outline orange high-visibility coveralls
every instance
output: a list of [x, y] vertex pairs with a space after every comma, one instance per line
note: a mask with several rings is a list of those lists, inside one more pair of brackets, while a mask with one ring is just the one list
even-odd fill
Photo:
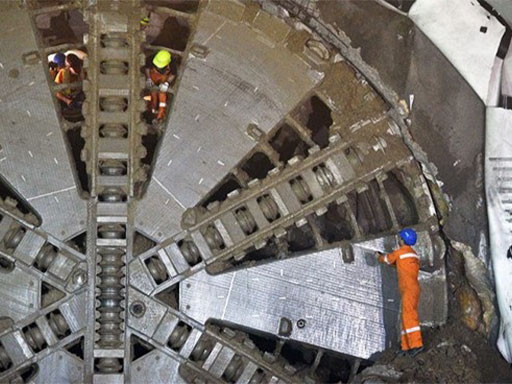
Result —
[[419, 257], [413, 249], [409, 245], [405, 245], [395, 251], [387, 255], [380, 256], [378, 261], [391, 265], [396, 265], [397, 269], [399, 287], [402, 305], [402, 325], [401, 344], [402, 350], [406, 350], [423, 347], [423, 345], [418, 314], [418, 307], [420, 295], [420, 286], [418, 280], [420, 262]]
[[[169, 79], [173, 77], [169, 66], [168, 70], [164, 73], [160, 73], [155, 67], [151, 68], [149, 73], [151, 79], [155, 85], [160, 86], [160, 92], [154, 91], [151, 92], [151, 106], [153, 111], [156, 111], [158, 106], [157, 120], [160, 120], [164, 118], [166, 110], [167, 104], [167, 89], [169, 86]], [[161, 86], [164, 85], [164, 88]]]

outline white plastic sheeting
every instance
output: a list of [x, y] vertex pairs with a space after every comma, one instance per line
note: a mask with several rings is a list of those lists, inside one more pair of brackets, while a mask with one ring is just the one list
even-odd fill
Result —
[[409, 12], [409, 16], [423, 33], [425, 33], [462, 75], [486, 105], [496, 106], [496, 87], [491, 86], [491, 77], [499, 77], [499, 73], [492, 74], [495, 66], [495, 59], [505, 28], [497, 19], [480, 6], [476, 0], [416, 0]]
[[512, 96], [512, 44], [510, 44], [508, 51], [503, 63], [503, 71], [501, 79], [501, 94], [508, 96]]
[[512, 362], [512, 110], [497, 108], [488, 108], [486, 120], [486, 161], [485, 166], [487, 203], [492, 261], [495, 277], [496, 293], [501, 317], [498, 344], [498, 348], [508, 362]]

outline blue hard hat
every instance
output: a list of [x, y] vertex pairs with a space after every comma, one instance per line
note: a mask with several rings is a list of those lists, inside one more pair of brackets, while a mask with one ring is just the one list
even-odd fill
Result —
[[59, 52], [54, 55], [53, 62], [57, 64], [58, 66], [62, 67], [65, 65], [65, 61], [66, 57], [63, 53]]
[[400, 236], [404, 241], [406, 245], [413, 245], [416, 243], [417, 239], [417, 234], [415, 230], [410, 228], [406, 228], [402, 230], [399, 232]]

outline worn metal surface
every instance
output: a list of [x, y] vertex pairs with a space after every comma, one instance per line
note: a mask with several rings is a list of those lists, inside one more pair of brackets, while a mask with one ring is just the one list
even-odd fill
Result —
[[88, 273], [89, 291], [87, 311], [88, 327], [85, 346], [85, 380], [94, 382], [123, 381], [124, 374], [129, 371], [128, 362], [132, 360], [130, 340], [125, 331], [127, 284], [125, 268], [128, 259], [132, 257], [133, 235], [132, 221], [128, 216], [132, 204], [140, 157], [136, 149], [140, 142], [140, 133], [138, 127], [141, 123], [140, 108], [140, 87], [142, 76], [140, 72], [141, 36], [140, 28], [141, 4], [139, 0], [118, 2], [98, 2], [87, 7], [90, 34], [88, 44], [89, 61], [86, 86], [85, 118], [86, 146], [82, 153], [88, 166], [91, 195], [88, 217], [89, 267]]
[[38, 384], [59, 383], [79, 383], [83, 382], [83, 361], [79, 358], [68, 352], [61, 351], [57, 351], [42, 359], [39, 365], [39, 372], [35, 378], [34, 382]]
[[[390, 271], [373, 265], [369, 254], [395, 246], [393, 234], [403, 226], [413, 226], [421, 233], [418, 251], [423, 261], [421, 277], [427, 299], [421, 305], [425, 324], [442, 324], [446, 315], [445, 280], [436, 211], [423, 172], [405, 144], [385, 102], [363, 76], [330, 47], [293, 19], [281, 20], [253, 4], [234, 1], [208, 1], [188, 10], [160, 7], [156, 10], [191, 26], [181, 50], [172, 50], [174, 59], [179, 61], [177, 79], [169, 91], [174, 98], [165, 127], [148, 126], [141, 118], [143, 77], [138, 65], [159, 47], [142, 45], [140, 0], [120, 1], [102, 0], [50, 5], [31, 0], [27, 2], [29, 16], [81, 8], [88, 24], [86, 78], [82, 85], [87, 97], [82, 110], [86, 121], [72, 125], [85, 141], [83, 148], [71, 147], [81, 152], [82, 176], [88, 177], [87, 211], [83, 201], [71, 209], [65, 200], [48, 228], [45, 200], [61, 201], [58, 193], [36, 197], [22, 186], [15, 171], [43, 169], [59, 179], [54, 182], [25, 180], [33, 190], [72, 179], [74, 187], [61, 193], [78, 196], [59, 123], [50, 94], [41, 64], [27, 66], [19, 75], [4, 66], [9, 84], [35, 72], [19, 89], [22, 96], [38, 86], [39, 122], [45, 129], [55, 122], [55, 133], [28, 130], [34, 113], [19, 121], [25, 129], [8, 128], [9, 141], [0, 143], [9, 156], [0, 162], [2, 177], [43, 220], [40, 226], [16, 208], [11, 198], [0, 201], [0, 268], [10, 276], [1, 282], [8, 303], [0, 312], [0, 381], [35, 375], [35, 382], [46, 382], [53, 373], [59, 382], [121, 383], [146, 381], [175, 382], [299, 383], [318, 379], [316, 371], [325, 353], [350, 365], [354, 358], [368, 358], [397, 340], [396, 280]], [[306, 370], [285, 360], [280, 348], [291, 339], [316, 353], [315, 362]], [[265, 350], [252, 339], [256, 332], [276, 337], [280, 318], [289, 318], [293, 326], [290, 337], [279, 337], [274, 350]], [[159, 132], [149, 186], [141, 162], [150, 146], [141, 140], [147, 130]], [[21, 156], [26, 146], [43, 135], [53, 151], [40, 144], [41, 160], [36, 167]], [[41, 47], [40, 32], [22, 32], [38, 52], [52, 53], [69, 46]], [[69, 213], [81, 212], [80, 231], [86, 229], [85, 238], [66, 244], [62, 240], [79, 231]], [[6, 10], [22, 25], [27, 11], [12, 7]], [[12, 47], [3, 66], [17, 60], [18, 47]], [[238, 183], [236, 189], [223, 185], [227, 175]], [[10, 109], [1, 118], [2, 131], [12, 116]], [[225, 321], [230, 324], [204, 324], [209, 318]], [[15, 33], [17, 26], [6, 24], [7, 35]], [[305, 327], [296, 328], [299, 319], [305, 319]], [[20, 98], [14, 104], [21, 112]]]
[[[85, 294], [83, 290], [74, 295], [66, 297], [42, 308], [2, 331], [0, 335], [0, 342], [5, 353], [1, 358], [3, 369], [2, 375], [3, 379], [16, 377], [20, 371], [27, 367], [27, 364], [38, 363], [54, 353], [63, 353], [61, 349], [65, 346], [75, 342], [83, 336], [83, 332], [86, 325], [83, 310], [85, 303]], [[83, 374], [82, 363], [73, 358], [72, 364], [60, 363], [52, 367], [63, 375], [70, 374], [74, 377], [79, 377]], [[51, 365], [42, 371], [41, 383], [50, 373]], [[78, 365], [79, 371], [72, 368]], [[47, 361], [54, 361], [52, 357]]]
[[33, 63], [25, 59], [29, 54], [38, 55], [38, 49], [27, 12], [17, 7], [12, 7], [1, 12], [6, 21], [1, 26], [0, 61], [2, 65], [0, 69], [0, 142], [1, 146], [0, 159], [0, 172], [3, 179], [36, 210], [42, 221], [41, 228], [60, 239], [70, 238], [84, 229], [86, 216], [85, 202], [80, 198], [66, 146], [48, 85], [45, 70], [45, 64], [37, 60]]
[[168, 189], [160, 182], [153, 178], [148, 187], [146, 197], [139, 202], [135, 208], [135, 215], [136, 225], [142, 233], [152, 238], [159, 239], [163, 238], [167, 236], [172, 236], [181, 231], [180, 223], [182, 214], [185, 208], [173, 198]]
[[36, 279], [30, 279], [32, 277], [18, 268], [7, 274], [0, 279], [0, 289], [5, 302], [0, 312], [2, 316], [6, 316], [17, 322], [37, 310], [40, 301], [38, 284]]
[[[200, 14], [192, 44], [206, 51], [204, 57], [192, 51], [188, 53], [186, 67], [183, 72], [171, 117], [167, 125], [167, 131], [162, 141], [148, 194], [138, 207], [136, 220], [141, 229], [152, 237], [160, 240], [176, 233], [183, 209], [192, 207], [224, 177], [229, 169], [235, 165], [257, 142], [247, 134], [248, 124], [255, 124], [264, 132], [268, 132], [318, 83], [323, 75], [314, 71], [302, 59], [285, 48], [284, 43], [289, 27], [277, 19], [266, 16], [269, 24], [263, 31], [240, 21], [245, 8], [242, 4], [230, 0], [220, 7], [220, 2], [214, 1]], [[158, 203], [162, 200], [163, 195], [169, 201], [159, 213], [168, 216], [167, 220], [152, 220]], [[278, 36], [268, 36], [273, 30], [281, 32]]]
[[[180, 283], [180, 309], [186, 314], [203, 323], [209, 320], [219, 320], [234, 325], [278, 336], [281, 319], [285, 318], [291, 321], [293, 329], [288, 337], [293, 340], [366, 359], [373, 354], [386, 348], [386, 337], [396, 338], [395, 324], [398, 317], [399, 299], [390, 295], [387, 302], [383, 297], [383, 289], [392, 293], [393, 285], [391, 280], [386, 283], [382, 281], [381, 267], [369, 267], [363, 257], [356, 257], [353, 263], [345, 264], [338, 248], [260, 266], [214, 276], [202, 272]], [[302, 318], [306, 323], [305, 328], [299, 328], [297, 323]], [[384, 314], [387, 310], [392, 313], [385, 324]]]
[[132, 382], [139, 383], [147, 382], [150, 378], [152, 382], [165, 383], [172, 384], [170, 383], [182, 384], [187, 383], [181, 377], [178, 372], [180, 363], [174, 359], [163, 353], [155, 350], [134, 361], [131, 368], [132, 372]]
[[[212, 320], [224, 321], [232, 325], [278, 336], [281, 318], [290, 319], [294, 329], [288, 337], [293, 340], [366, 359], [390, 346], [397, 334], [396, 322], [399, 317], [399, 300], [395, 273], [388, 271], [386, 267], [377, 265], [374, 259], [375, 250], [389, 252], [396, 245], [394, 237], [354, 244], [354, 263], [343, 262], [342, 250], [336, 249], [307, 254], [294, 258], [214, 276], [202, 272], [180, 283], [180, 309], [186, 314], [203, 323]], [[428, 282], [422, 285], [422, 303], [432, 302], [427, 310], [422, 311], [422, 323], [430, 325], [443, 324], [446, 315], [445, 304], [446, 292], [431, 289]], [[302, 329], [296, 325], [301, 318], [307, 323]], [[421, 249], [428, 244], [420, 243], [416, 247]], [[443, 282], [445, 278], [443, 271], [440, 276]]]
[[[179, 363], [180, 377], [186, 382], [192, 382], [199, 377], [215, 383], [245, 377], [245, 382], [258, 377], [270, 380], [280, 380], [284, 383], [297, 382], [301, 378], [292, 376], [297, 371], [283, 368], [284, 359], [278, 357], [269, 360], [248, 338], [245, 334], [235, 332], [227, 328], [210, 327], [206, 328], [176, 309], [170, 308], [149, 297], [139, 293], [133, 292], [129, 295], [129, 305], [131, 309], [135, 303], [145, 303], [145, 308], [143, 313], [135, 315], [132, 310], [128, 316], [128, 331], [146, 343], [152, 348], [156, 348], [167, 355], [166, 360], [171, 365], [171, 369], [161, 375], [163, 379], [176, 377], [175, 364]], [[160, 366], [159, 360], [164, 358], [155, 352], [140, 358], [141, 362], [146, 357], [152, 361], [151, 355], [155, 356], [156, 364]], [[235, 372], [228, 373], [228, 367], [231, 363], [237, 363]], [[140, 366], [137, 362], [131, 367], [137, 371]]]

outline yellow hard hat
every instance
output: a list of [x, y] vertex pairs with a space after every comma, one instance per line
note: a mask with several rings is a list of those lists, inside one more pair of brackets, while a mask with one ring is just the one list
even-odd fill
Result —
[[150, 16], [148, 15], [146, 16], [142, 18], [141, 17], [140, 24], [143, 26], [147, 26], [149, 24], [150, 20]]
[[171, 61], [171, 55], [168, 51], [164, 50], [161, 50], [154, 56], [153, 63], [156, 67], [161, 69], [166, 67]]

